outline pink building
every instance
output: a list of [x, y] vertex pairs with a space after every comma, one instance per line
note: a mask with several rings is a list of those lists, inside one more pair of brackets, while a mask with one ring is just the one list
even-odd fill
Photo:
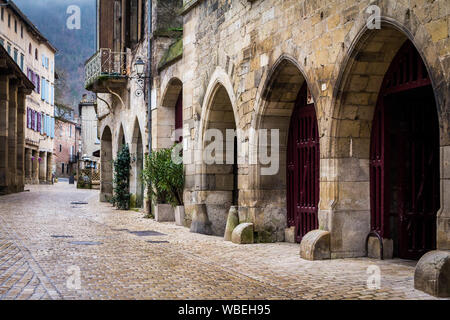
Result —
[[80, 127], [74, 119], [73, 116], [73, 110], [70, 110], [70, 113], [57, 117], [55, 127], [54, 157], [55, 173], [56, 177], [68, 177], [76, 173], [76, 167], [78, 159], [79, 151], [80, 131], [81, 133]]

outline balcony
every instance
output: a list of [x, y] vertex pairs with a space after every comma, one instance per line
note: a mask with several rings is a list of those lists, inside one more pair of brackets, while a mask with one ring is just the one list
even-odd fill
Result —
[[124, 52], [112, 52], [111, 49], [107, 49], [103, 48], [94, 54], [85, 64], [85, 87], [86, 89], [95, 93], [109, 93], [112, 89], [125, 87], [127, 80], [130, 73], [129, 55]]

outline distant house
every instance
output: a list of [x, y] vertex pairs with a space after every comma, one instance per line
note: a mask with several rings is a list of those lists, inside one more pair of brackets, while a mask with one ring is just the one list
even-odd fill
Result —
[[76, 173], [76, 167], [79, 156], [79, 147], [78, 142], [80, 139], [80, 132], [78, 124], [74, 117], [74, 112], [72, 108], [65, 106], [57, 106], [55, 108], [55, 116], [56, 120], [55, 129], [54, 148], [53, 152], [54, 156], [55, 176], [60, 177], [68, 177]]
[[98, 122], [96, 110], [96, 102], [88, 100], [87, 95], [83, 95], [83, 97], [79, 105], [79, 110], [81, 130], [81, 150], [80, 159], [83, 167], [90, 167], [97, 169], [99, 165], [100, 159], [100, 141], [98, 137], [98, 133], [97, 126]]

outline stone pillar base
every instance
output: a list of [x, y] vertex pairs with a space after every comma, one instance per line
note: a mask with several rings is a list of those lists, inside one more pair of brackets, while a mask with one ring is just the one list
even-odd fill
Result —
[[331, 258], [330, 245], [330, 232], [321, 230], [312, 230], [305, 235], [302, 239], [300, 246], [300, 257], [307, 260], [323, 260]]
[[437, 297], [450, 297], [450, 251], [444, 251], [436, 250], [427, 253], [420, 259], [416, 266], [414, 277], [414, 288], [422, 291]]
[[192, 220], [190, 230], [190, 232], [204, 234], [208, 235], [212, 235], [211, 223], [209, 220], [206, 209], [206, 205], [204, 204], [195, 204], [194, 207], [192, 215]]
[[292, 227], [286, 228], [285, 231], [285, 242], [291, 243], [295, 243], [295, 228], [293, 225]]

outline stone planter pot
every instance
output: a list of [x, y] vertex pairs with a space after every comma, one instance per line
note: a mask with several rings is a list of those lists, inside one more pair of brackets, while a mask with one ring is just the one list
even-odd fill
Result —
[[176, 225], [180, 226], [184, 226], [185, 210], [183, 205], [175, 207], [175, 219]]
[[175, 221], [175, 218], [174, 209], [171, 205], [167, 204], [156, 204], [155, 208], [154, 206], [155, 212], [155, 221], [160, 222], [170, 222]]

